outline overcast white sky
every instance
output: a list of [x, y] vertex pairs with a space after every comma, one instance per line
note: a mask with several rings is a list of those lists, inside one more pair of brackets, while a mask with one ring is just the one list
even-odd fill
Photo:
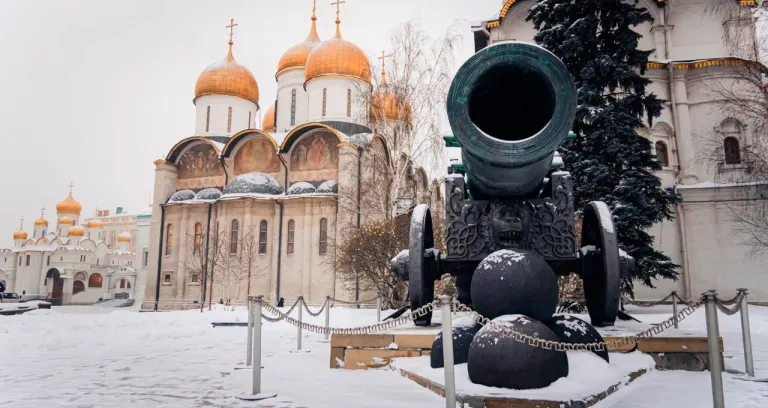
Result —
[[[83, 217], [91, 216], [97, 207], [114, 210], [119, 205], [131, 210], [147, 206], [153, 183], [153, 161], [164, 156], [173, 144], [194, 132], [193, 90], [198, 75], [208, 65], [225, 57], [230, 16], [240, 24], [235, 30], [235, 59], [253, 72], [259, 84], [263, 110], [273, 101], [276, 89], [274, 77], [277, 60], [287, 48], [303, 40], [308, 32], [313, 0], [143, 0], [121, 1], [87, 0], [0, 0], [0, 179], [4, 185], [0, 218], [0, 247], [10, 245], [21, 216], [25, 217], [25, 230], [31, 234], [33, 220], [39, 216], [39, 208], [44, 205], [49, 223], [55, 218], [55, 204], [66, 197], [69, 181], [75, 181], [74, 196], [84, 205]], [[348, 0], [342, 7], [342, 35], [372, 56], [385, 47], [388, 34], [400, 23], [416, 18], [431, 35], [439, 36], [458, 19], [481, 20], [499, 11], [501, 0]], [[333, 35], [335, 15], [331, 0], [318, 0], [318, 31], [323, 40]], [[464, 47], [457, 53], [457, 66], [474, 52], [469, 25], [465, 23]]]

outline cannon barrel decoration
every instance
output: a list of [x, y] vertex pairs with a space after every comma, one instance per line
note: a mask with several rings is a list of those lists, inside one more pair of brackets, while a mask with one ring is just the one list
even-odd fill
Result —
[[[410, 228], [409, 248], [392, 260], [392, 267], [402, 279], [410, 280], [410, 303], [413, 310], [432, 301], [434, 281], [445, 273], [455, 276], [459, 300], [494, 319], [502, 311], [541, 316], [551, 316], [557, 303], [556, 276], [577, 272], [584, 283], [585, 301], [594, 326], [613, 326], [619, 309], [620, 277], [634, 268], [634, 259], [620, 250], [610, 211], [605, 203], [593, 200], [583, 210], [581, 248], [577, 247], [573, 190], [573, 181], [556, 150], [569, 137], [576, 110], [576, 88], [566, 67], [554, 54], [534, 44], [512, 41], [498, 43], [479, 51], [461, 66], [450, 87], [447, 104], [448, 117], [454, 136], [445, 136], [447, 147], [461, 147], [462, 162], [449, 167], [445, 183], [446, 254], [435, 248], [430, 210], [423, 203], [414, 210]], [[416, 325], [430, 325], [431, 315], [416, 320]]]

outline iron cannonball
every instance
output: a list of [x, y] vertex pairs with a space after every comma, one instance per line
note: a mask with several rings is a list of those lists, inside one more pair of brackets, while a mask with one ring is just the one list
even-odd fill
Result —
[[557, 278], [551, 268], [543, 258], [537, 254], [528, 251], [517, 250], [499, 250], [486, 257], [477, 267], [472, 277], [471, 290], [472, 305], [477, 312], [490, 319], [503, 315], [518, 314], [529, 316], [534, 319], [542, 321], [547, 320], [554, 314], [558, 301], [558, 287]]
[[534, 389], [546, 387], [557, 380], [567, 376], [569, 372], [567, 354], [563, 351], [533, 346], [515, 339], [512, 335], [496, 325], [501, 325], [527, 335], [546, 340], [559, 341], [558, 337], [542, 323], [523, 315], [504, 315], [493, 320], [494, 324], [487, 324], [475, 336], [470, 347], [467, 362], [468, 378], [474, 383], [488, 386], [518, 389]]
[[[452, 321], [453, 343], [454, 364], [462, 364], [467, 362], [470, 345], [474, 337], [482, 327], [477, 321], [469, 317], [461, 317]], [[431, 348], [430, 363], [432, 368], [440, 368], [444, 367], [443, 350], [443, 344], [442, 331], [436, 337]]]
[[[573, 344], [586, 344], [599, 342], [603, 342], [604, 340], [598, 331], [590, 324], [585, 321], [570, 315], [557, 315], [543, 323], [556, 334], [562, 342]], [[609, 355], [607, 349], [599, 351], [594, 351], [594, 353], [609, 363]]]

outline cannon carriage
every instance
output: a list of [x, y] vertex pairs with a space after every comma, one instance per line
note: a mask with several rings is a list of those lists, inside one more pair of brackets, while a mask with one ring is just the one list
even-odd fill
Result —
[[[423, 203], [414, 209], [411, 222], [408, 253], [394, 258], [392, 267], [402, 279], [409, 281], [410, 308], [415, 309], [432, 301], [434, 297], [434, 282], [446, 273], [455, 276], [459, 302], [472, 304], [470, 289], [473, 273], [480, 262], [495, 251], [506, 249], [522, 250], [544, 259], [555, 274], [562, 276], [576, 271], [583, 281], [587, 307], [593, 326], [612, 326], [619, 310], [620, 277], [634, 268], [634, 260], [620, 250], [610, 211], [605, 203], [597, 201], [589, 202], [583, 210], [580, 247], [577, 243], [572, 176], [564, 170], [556, 150], [569, 136], [576, 109], [576, 88], [568, 70], [554, 54], [534, 44], [513, 41], [494, 44], [478, 52], [460, 68], [450, 87], [447, 105], [448, 116], [454, 135], [445, 138], [448, 146], [461, 148], [462, 163], [451, 166], [445, 181], [446, 252], [442, 254], [434, 241], [431, 212]], [[430, 314], [415, 320], [417, 325], [430, 325]]]

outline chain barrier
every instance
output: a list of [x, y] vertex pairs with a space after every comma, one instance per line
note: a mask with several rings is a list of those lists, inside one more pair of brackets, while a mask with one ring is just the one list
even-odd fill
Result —
[[346, 301], [339, 299], [333, 298], [329, 298], [335, 303], [337, 303], [349, 305], [358, 305], [372, 302], [376, 301], [377, 297], [375, 297], [367, 300], [357, 301]]
[[366, 334], [388, 329], [401, 325], [421, 317], [434, 310], [439, 304], [439, 300], [434, 300], [430, 303], [425, 305], [420, 308], [413, 311], [408, 315], [387, 321], [371, 325], [352, 328], [336, 328], [330, 327], [328, 328], [299, 321], [281, 312], [273, 306], [267, 303], [261, 304], [264, 309], [290, 324], [312, 332], [323, 334]]
[[316, 312], [312, 312], [302, 298], [302, 304], [304, 308], [311, 316], [316, 317], [320, 315], [327, 306], [329, 302], [329, 299], [324, 302], [322, 307]]
[[[742, 307], [743, 303], [742, 302], [744, 295], [743, 293], [739, 293], [736, 297], [727, 301], [721, 301], [717, 299], [716, 305], [719, 310], [723, 313], [729, 316], [734, 315], [740, 311]], [[729, 308], [730, 305], [734, 305]]]
[[622, 302], [625, 304], [629, 304], [634, 305], [645, 308], [653, 307], [662, 304], [676, 295], [676, 293], [672, 292], [664, 298], [660, 300], [651, 302], [638, 301], [627, 298], [622, 296]]
[[491, 325], [500, 330], [511, 335], [516, 341], [530, 345], [528, 346], [538, 347], [550, 350], [554, 349], [558, 351], [602, 351], [613, 348], [614, 349], [632, 345], [642, 338], [651, 337], [660, 333], [674, 326], [674, 321], [676, 317], [678, 322], [690, 315], [701, 305], [701, 302], [694, 302], [674, 316], [636, 335], [624, 337], [606, 342], [598, 342], [582, 344], [574, 344], [542, 339], [519, 332], [507, 326], [492, 321], [465, 305], [454, 299], [453, 302], [455, 309], [461, 311], [469, 313], [472, 318], [482, 325]]

